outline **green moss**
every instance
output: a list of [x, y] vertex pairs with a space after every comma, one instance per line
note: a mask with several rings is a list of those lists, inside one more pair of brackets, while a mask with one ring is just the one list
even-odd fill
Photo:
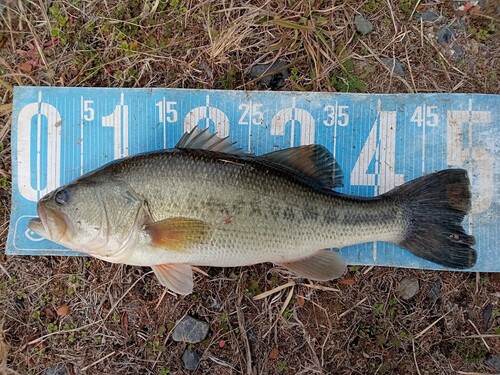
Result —
[[483, 363], [488, 355], [488, 351], [480, 339], [475, 339], [473, 340], [466, 340], [459, 343], [457, 349], [459, 354], [463, 360], [467, 364], [476, 364], [478, 365]]
[[286, 361], [287, 360], [281, 359], [277, 361], [276, 368], [279, 373], [287, 372], [288, 368], [288, 365]]
[[363, 6], [364, 11], [368, 13], [370, 13], [374, 12], [378, 8], [380, 4], [380, 0], [371, 0]]
[[5, 176], [1, 177], [0, 178], [0, 189], [5, 189], [3, 190], [7, 189], [8, 185], [8, 181], [7, 177], [3, 177]]
[[418, 0], [400, 0], [400, 5], [401, 9], [408, 15], [411, 15], [416, 5]]
[[497, 32], [497, 28], [493, 22], [489, 24], [481, 27], [469, 27], [467, 32], [477, 40], [480, 41], [485, 41], [491, 37], [491, 36]]
[[355, 71], [354, 63], [352, 59], [348, 59], [343, 62], [340, 70], [337, 70], [331, 78], [331, 84], [337, 91], [342, 92], [366, 92], [367, 88], [366, 84], [363, 79], [363, 77], [357, 75]]

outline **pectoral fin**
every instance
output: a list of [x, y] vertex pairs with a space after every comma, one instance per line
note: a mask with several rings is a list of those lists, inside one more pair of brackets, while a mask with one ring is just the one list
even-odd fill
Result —
[[344, 258], [339, 254], [330, 250], [321, 250], [312, 256], [307, 258], [292, 262], [284, 263], [279, 264], [301, 277], [307, 278], [312, 280], [325, 281], [340, 277], [346, 271], [346, 264]]
[[205, 237], [208, 231], [208, 227], [206, 223], [200, 220], [178, 217], [176, 218], [171, 218], [149, 224], [145, 228], [151, 239], [151, 245], [168, 250], [181, 251], [187, 251], [190, 245], [201, 243]]
[[165, 264], [161, 265], [156, 265], [151, 267], [161, 284], [176, 293], [182, 295], [187, 295], [193, 292], [193, 276], [191, 266], [184, 264]]

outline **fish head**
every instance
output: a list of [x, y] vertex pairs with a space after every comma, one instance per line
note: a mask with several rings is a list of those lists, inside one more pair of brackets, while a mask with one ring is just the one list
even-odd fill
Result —
[[38, 217], [29, 221], [29, 228], [39, 235], [71, 249], [83, 252], [93, 256], [112, 259], [128, 245], [133, 236], [142, 227], [144, 218], [143, 201], [127, 184], [121, 181], [89, 179], [91, 180], [78, 180], [55, 190], [40, 199], [37, 205]]

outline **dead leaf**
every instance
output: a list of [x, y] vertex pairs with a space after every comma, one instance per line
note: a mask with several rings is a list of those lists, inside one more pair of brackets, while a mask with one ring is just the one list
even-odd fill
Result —
[[302, 295], [298, 295], [296, 300], [297, 304], [299, 307], [303, 307], [305, 303], [305, 300], [303, 296]]
[[120, 320], [122, 328], [126, 331], [128, 330], [128, 315], [126, 311], [125, 311], [121, 314], [121, 318]]
[[477, 6], [470, 8], [469, 13], [470, 14], [475, 14], [479, 13], [479, 11], [480, 7], [478, 6]]
[[274, 360], [278, 358], [279, 354], [279, 349], [276, 347], [272, 349], [269, 355], [269, 358]]
[[33, 66], [29, 63], [25, 62], [20, 64], [19, 65], [19, 69], [24, 72], [27, 73], [31, 72], [33, 68]]
[[47, 307], [46, 306], [43, 310], [44, 314], [48, 317], [51, 318], [55, 318], [56, 315], [55, 314], [51, 308]]
[[70, 308], [66, 305], [61, 305], [57, 310], [57, 315], [60, 316], [64, 316], [69, 314], [70, 310]]

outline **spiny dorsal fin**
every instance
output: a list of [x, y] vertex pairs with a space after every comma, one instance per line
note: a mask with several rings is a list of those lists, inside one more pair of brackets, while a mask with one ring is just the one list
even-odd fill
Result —
[[304, 146], [275, 151], [261, 156], [262, 157], [287, 166], [304, 174], [318, 181], [324, 186], [328, 188], [343, 187], [343, 174], [339, 165], [332, 155], [324, 146], [318, 145], [306, 145]]
[[228, 137], [222, 138], [215, 134], [211, 134], [208, 130], [208, 128], [204, 129], [193, 128], [190, 132], [185, 133], [177, 143], [176, 148], [181, 149], [194, 149], [241, 155], [246, 154], [243, 150], [234, 146], [236, 142], [231, 142]]

